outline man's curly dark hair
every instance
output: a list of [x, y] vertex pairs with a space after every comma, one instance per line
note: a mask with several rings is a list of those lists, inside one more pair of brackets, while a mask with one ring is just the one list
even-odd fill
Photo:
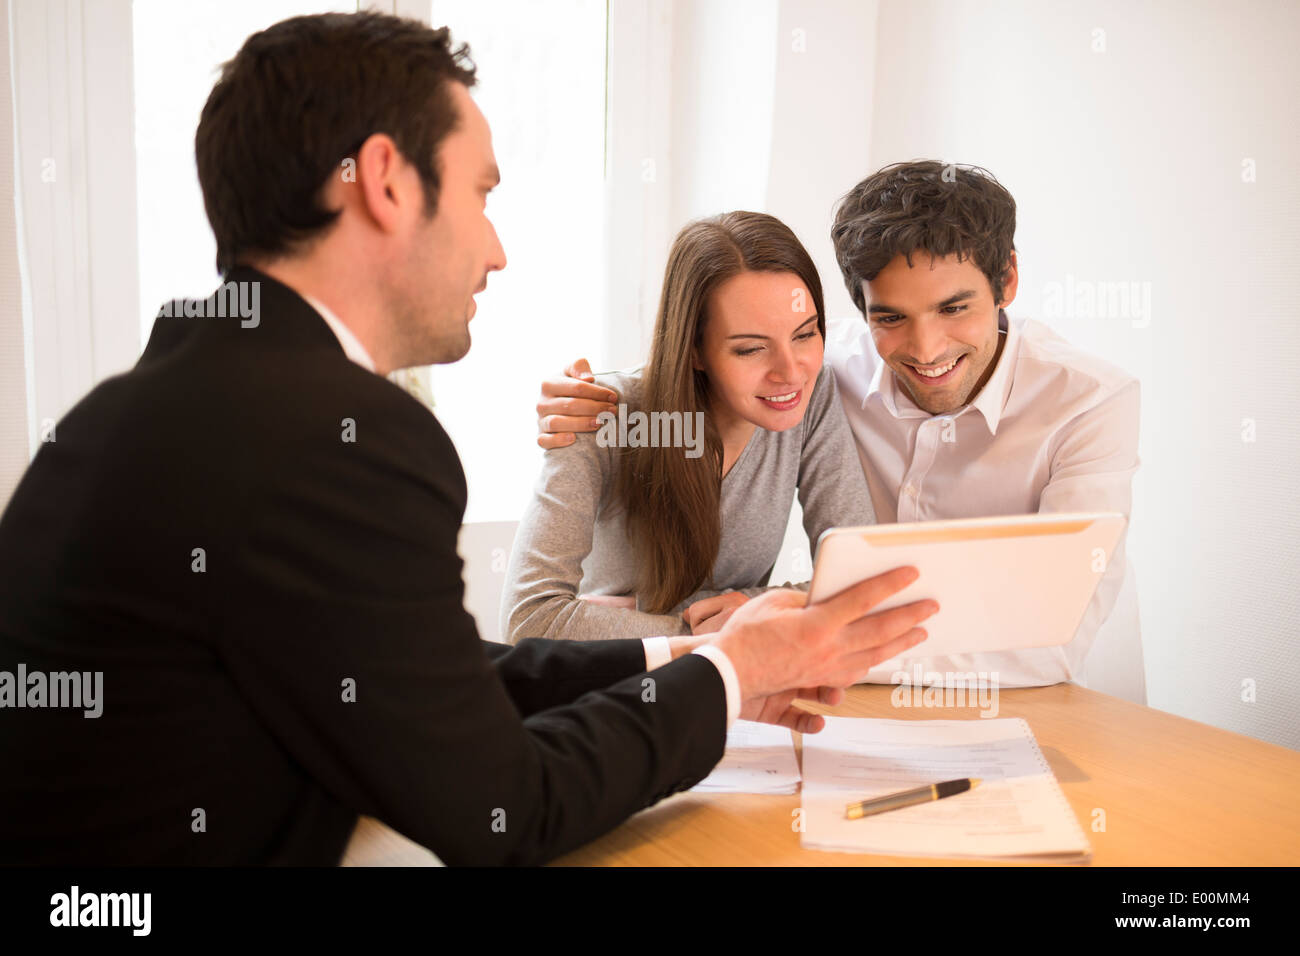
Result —
[[973, 260], [988, 279], [995, 301], [1001, 303], [1004, 277], [1014, 246], [1016, 201], [988, 170], [974, 166], [959, 166], [931, 160], [918, 160], [885, 166], [858, 184], [837, 205], [831, 235], [843, 279], [856, 307], [866, 315], [862, 282], [872, 280], [895, 256], [904, 255], [910, 267], [913, 253], [925, 251], [937, 258], [950, 255]]

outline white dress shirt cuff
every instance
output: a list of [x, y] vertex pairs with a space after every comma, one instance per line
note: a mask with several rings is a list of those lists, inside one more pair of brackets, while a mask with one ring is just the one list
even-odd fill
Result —
[[692, 653], [707, 657], [717, 668], [722, 677], [725, 689], [726, 697], [727, 720], [726, 725], [729, 730], [739, 716], [741, 708], [741, 693], [738, 676], [731, 661], [724, 651], [712, 644], [707, 644], [693, 650]]
[[647, 672], [653, 670], [672, 661], [672, 653], [669, 638], [665, 636], [643, 638]]

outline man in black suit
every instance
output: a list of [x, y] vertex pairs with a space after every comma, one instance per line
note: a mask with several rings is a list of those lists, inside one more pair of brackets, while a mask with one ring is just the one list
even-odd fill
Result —
[[394, 368], [460, 359], [468, 349], [472, 296], [506, 260], [483, 204], [497, 178], [488, 125], [468, 94], [474, 73], [443, 31], [376, 14], [297, 18], [250, 37], [213, 89], [195, 137], [199, 172], [225, 283], [210, 299], [166, 306], [135, 369], [101, 384], [60, 422], [7, 504], [0, 531], [0, 863], [337, 863], [359, 814], [374, 815], [452, 863], [538, 863], [582, 844], [644, 807], [703, 778], [722, 755], [726, 727], [739, 712], [816, 732], [822, 720], [792, 707], [797, 695], [829, 699], [876, 663], [919, 641], [933, 601], [868, 616], [869, 609], [913, 579], [913, 570], [894, 571], [811, 609], [792, 591], [748, 603], [717, 635], [643, 641], [482, 643], [465, 608], [456, 542], [467, 493], [455, 447], [430, 411], [381, 376]]

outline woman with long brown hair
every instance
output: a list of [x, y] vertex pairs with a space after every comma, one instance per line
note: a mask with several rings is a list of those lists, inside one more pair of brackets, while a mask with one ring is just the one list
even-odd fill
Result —
[[670, 252], [649, 359], [641, 369], [596, 378], [622, 397], [618, 416], [606, 416], [598, 433], [579, 434], [574, 445], [547, 451], [534, 497], [518, 529], [502, 599], [502, 633], [511, 643], [528, 636], [600, 639], [690, 633], [683, 609], [733, 590], [735, 603], [764, 590], [781, 546], [796, 491], [811, 544], [830, 526], [874, 523], [868, 490], [830, 369], [822, 367], [825, 321], [821, 283], [811, 258], [790, 229], [771, 215], [739, 211], [691, 223], [679, 233]]

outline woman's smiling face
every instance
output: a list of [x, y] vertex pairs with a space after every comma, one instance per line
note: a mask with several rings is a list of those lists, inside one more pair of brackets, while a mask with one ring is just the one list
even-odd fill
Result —
[[700, 344], [696, 351], [695, 368], [705, 371], [710, 383], [713, 414], [720, 432], [742, 420], [772, 431], [785, 431], [801, 422], [823, 361], [824, 344], [813, 299], [803, 281], [793, 272], [761, 272], [745, 271], [725, 280], [711, 294]]

